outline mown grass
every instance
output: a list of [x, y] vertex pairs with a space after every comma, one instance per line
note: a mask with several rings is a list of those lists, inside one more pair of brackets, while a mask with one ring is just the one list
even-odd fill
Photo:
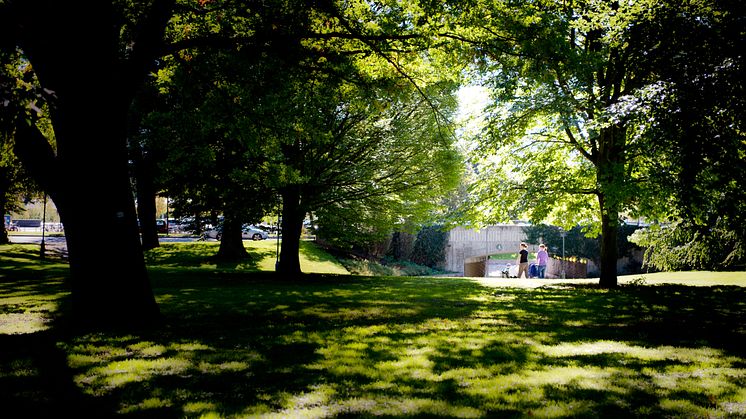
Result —
[[[336, 417], [746, 417], [746, 359], [742, 342], [746, 341], [746, 274], [725, 274], [728, 286], [651, 285], [653, 278], [612, 290], [602, 290], [588, 284], [555, 282], [536, 287], [505, 287], [464, 278], [405, 278], [315, 274], [283, 279], [254, 270], [261, 262], [237, 270], [199, 262], [210, 255], [209, 246], [172, 246], [149, 255], [153, 286], [165, 320], [163, 327], [139, 333], [82, 333], [54, 328], [23, 333], [4, 331], [0, 364], [0, 403], [32, 413], [59, 413], [60, 403], [73, 413], [100, 417], [110, 413], [123, 417]], [[21, 253], [8, 255], [1, 247], [2, 307], [25, 305], [24, 313], [64, 297], [64, 270], [57, 264], [39, 262]], [[685, 281], [717, 283], [720, 273], [694, 274]], [[267, 257], [260, 248], [251, 251], [257, 262]], [[682, 278], [672, 275], [654, 279], [671, 283]], [[45, 345], [46, 349], [23, 350], [24, 345]]]
[[[219, 243], [214, 241], [206, 242], [164, 243], [158, 248], [146, 252], [146, 260], [153, 269], [207, 269], [221, 272], [232, 271], [245, 272], [274, 271], [277, 258], [278, 243], [274, 240], [267, 240], [259, 241], [245, 240], [244, 245], [249, 253], [249, 257], [243, 261], [235, 262], [223, 262], [212, 258], [217, 252]], [[347, 270], [333, 257], [308, 241], [301, 241], [300, 261], [302, 271], [309, 273], [323, 273], [348, 274]]]

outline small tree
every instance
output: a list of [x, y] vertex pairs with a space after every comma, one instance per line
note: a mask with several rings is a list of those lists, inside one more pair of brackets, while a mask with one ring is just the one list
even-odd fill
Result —
[[448, 234], [442, 226], [427, 226], [419, 230], [410, 259], [412, 262], [432, 268], [438, 268], [443, 266], [445, 262]]

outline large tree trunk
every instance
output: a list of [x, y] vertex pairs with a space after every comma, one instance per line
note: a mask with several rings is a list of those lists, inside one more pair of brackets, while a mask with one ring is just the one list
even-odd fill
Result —
[[87, 95], [80, 89], [76, 95], [84, 101], [72, 100], [56, 120], [55, 129], [57, 136], [60, 166], [67, 176], [58, 193], [59, 199], [55, 201], [65, 224], [72, 280], [73, 308], [81, 321], [105, 319], [107, 323], [146, 323], [152, 320], [158, 312], [145, 267], [128, 169], [124, 117], [126, 110], [125, 105], [114, 101], [101, 112], [93, 112], [84, 105], [96, 94]]
[[144, 250], [154, 249], [159, 246], [159, 242], [157, 228], [155, 223], [156, 217], [156, 204], [155, 206], [156, 193], [154, 182], [155, 163], [145, 153], [139, 145], [134, 145], [131, 149], [134, 167], [136, 185], [137, 205], [137, 213], [140, 224], [140, 229], [142, 240], [142, 246]]
[[[56, 204], [65, 227], [71, 275], [73, 313], [78, 321], [105, 325], [131, 325], [152, 324], [159, 311], [152, 292], [143, 257], [129, 175], [126, 145], [126, 116], [134, 94], [151, 63], [142, 56], [141, 61], [124, 64], [119, 59], [118, 31], [113, 21], [112, 4], [107, 2], [63, 3], [49, 1], [42, 4], [26, 3], [19, 10], [19, 44], [29, 58], [41, 84], [52, 95], [50, 113], [56, 141], [56, 156], [35, 127], [23, 125], [21, 136], [32, 137], [25, 147], [35, 148], [34, 152], [26, 154], [32, 172]], [[152, 35], [153, 39], [160, 39], [162, 34], [154, 25]]]
[[228, 211], [225, 211], [220, 240], [220, 246], [216, 257], [221, 260], [228, 261], [240, 260], [248, 257], [248, 253], [244, 246], [242, 238], [242, 224], [240, 218]]
[[296, 275], [302, 273], [300, 265], [299, 253], [300, 249], [300, 240], [305, 212], [301, 207], [300, 190], [298, 186], [291, 186], [286, 188], [281, 192], [282, 198], [282, 238], [279, 262], [277, 268], [277, 272], [284, 275]]
[[624, 168], [625, 164], [625, 150], [626, 130], [624, 126], [611, 126], [602, 130], [599, 142], [599, 148], [597, 166], [598, 199], [601, 216], [600, 270], [601, 270], [599, 285], [606, 288], [612, 288], [617, 286], [617, 261], [618, 257], [617, 240], [619, 225], [619, 216], [625, 180]]
[[619, 216], [618, 212], [610, 208], [605, 208], [605, 200], [603, 196], [599, 196], [599, 201], [601, 208], [601, 217], [600, 268], [600, 277], [599, 286], [606, 288], [612, 288], [617, 286], [617, 261], [618, 257], [617, 240], [619, 225]]

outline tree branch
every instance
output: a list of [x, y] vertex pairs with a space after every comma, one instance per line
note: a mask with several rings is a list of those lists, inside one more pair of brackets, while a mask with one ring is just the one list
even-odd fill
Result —
[[143, 78], [154, 64], [154, 60], [159, 57], [166, 26], [173, 13], [175, 0], [154, 0], [147, 15], [138, 25], [135, 30], [136, 34], [129, 59], [125, 62], [122, 77], [124, 84], [125, 94], [134, 94], [135, 88], [141, 84]]
[[64, 177], [64, 172], [58, 169], [58, 162], [56, 158], [55, 153], [47, 139], [35, 125], [24, 118], [18, 118], [16, 124], [14, 152], [30, 175], [35, 179], [41, 188], [51, 194], [59, 190], [59, 184], [64, 181], [59, 178]]

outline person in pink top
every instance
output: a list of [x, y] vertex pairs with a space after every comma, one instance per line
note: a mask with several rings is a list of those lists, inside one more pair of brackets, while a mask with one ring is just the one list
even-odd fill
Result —
[[545, 274], [548, 260], [548, 253], [544, 244], [541, 244], [539, 247], [536, 258], [537, 262], [537, 273], [539, 278], [545, 278]]

